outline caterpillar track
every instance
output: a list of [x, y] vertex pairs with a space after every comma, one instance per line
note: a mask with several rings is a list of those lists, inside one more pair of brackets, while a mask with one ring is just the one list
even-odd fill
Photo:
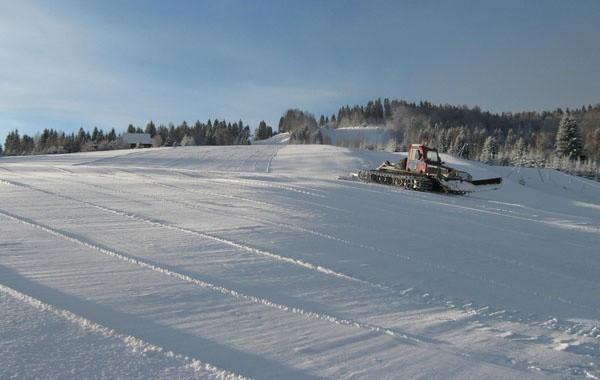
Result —
[[425, 176], [421, 176], [408, 174], [400, 174], [385, 172], [378, 170], [369, 170], [367, 171], [358, 171], [358, 178], [365, 182], [371, 182], [394, 186], [406, 189], [420, 191], [432, 191], [434, 188], [434, 184], [431, 178]]

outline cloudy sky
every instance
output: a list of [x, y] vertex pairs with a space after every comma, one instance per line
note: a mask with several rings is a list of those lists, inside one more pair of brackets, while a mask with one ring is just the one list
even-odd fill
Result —
[[80, 127], [124, 130], [128, 124], [144, 127], [151, 119], [157, 124], [203, 121], [210, 119], [242, 120], [254, 129], [262, 119], [276, 128], [280, 117], [289, 108], [301, 108], [318, 116], [335, 114], [341, 105], [365, 104], [376, 97], [414, 101], [427, 100], [437, 104], [478, 106], [494, 112], [555, 109], [600, 103], [600, 0], [500, 0], [496, 1], [312, 0], [135, 1], [119, 0], [0, 0], [0, 143], [11, 129], [32, 135], [46, 127], [71, 133]]

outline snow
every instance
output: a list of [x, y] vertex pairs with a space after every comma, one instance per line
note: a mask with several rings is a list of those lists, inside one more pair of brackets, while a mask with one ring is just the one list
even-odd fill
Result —
[[505, 182], [501, 190], [457, 196], [407, 191], [379, 185], [339, 180], [337, 176], [375, 167], [384, 160], [398, 161], [403, 153], [368, 152], [323, 145], [287, 145], [286, 134], [253, 146], [160, 148], [0, 159], [0, 378], [255, 378], [259, 379], [304, 378], [600, 378], [600, 184], [547, 169], [492, 167], [443, 155], [446, 164], [471, 173], [475, 179], [502, 176]]

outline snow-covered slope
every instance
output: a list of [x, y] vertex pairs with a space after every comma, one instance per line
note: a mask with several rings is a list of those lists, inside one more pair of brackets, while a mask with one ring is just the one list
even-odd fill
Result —
[[303, 378], [600, 378], [600, 185], [550, 170], [497, 168], [444, 156], [445, 161], [480, 178], [499, 175], [506, 178], [502, 190], [459, 196], [404, 191], [388, 187], [338, 180], [337, 176], [399, 158], [401, 154], [358, 151], [327, 146], [290, 146], [275, 142], [243, 147], [186, 147], [0, 159], [0, 378]]

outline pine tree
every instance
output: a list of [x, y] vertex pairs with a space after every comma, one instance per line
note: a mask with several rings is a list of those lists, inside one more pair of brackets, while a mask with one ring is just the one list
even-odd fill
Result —
[[270, 137], [269, 135], [268, 128], [264, 120], [259, 123], [259, 126], [256, 132], [255, 131], [256, 140], [262, 140], [266, 139]]
[[153, 138], [157, 131], [156, 128], [155, 123], [154, 125], [153, 121], [150, 121], [147, 125], [145, 129], [145, 133], [150, 134], [151, 137]]
[[21, 155], [21, 140], [18, 129], [13, 131], [9, 132], [5, 140], [5, 145], [4, 143], [5, 151], [5, 155], [9, 156], [12, 155]]
[[109, 142], [111, 142], [116, 141], [117, 135], [116, 137], [116, 132], [114, 128], [111, 128], [111, 129], [107, 135], [106, 137]]
[[[467, 140], [465, 130], [467, 128], [461, 128], [458, 134], [451, 145], [450, 152], [451, 154], [456, 155], [462, 158], [467, 158], [468, 156], [468, 152], [465, 152], [465, 147], [467, 144]], [[467, 153], [467, 155], [464, 154]]]
[[44, 129], [39, 137], [37, 144], [37, 150], [41, 153], [42, 153], [46, 152], [48, 147], [49, 147], [50, 134], [50, 130], [46, 129]]
[[562, 118], [558, 127], [558, 131], [556, 136], [555, 153], [558, 157], [566, 157], [570, 160], [578, 160], [584, 156], [583, 147], [583, 142], [577, 122], [574, 118], [567, 114]]
[[77, 135], [77, 140], [80, 145], [83, 145], [86, 141], [87, 143], [87, 139], [85, 130], [81, 127], [80, 128]]
[[99, 139], [99, 131], [97, 127], [94, 127], [92, 134], [92, 140], [97, 143]]
[[514, 149], [514, 155], [515, 155], [520, 158], [521, 157], [526, 153], [526, 144], [525, 140], [521, 137], [520, 136], [516, 143]]
[[385, 98], [384, 101], [384, 115], [386, 119], [391, 117], [392, 116], [392, 112], [390, 102], [391, 101], [387, 98]]
[[35, 143], [34, 139], [26, 134], [25, 134], [21, 137], [20, 146], [20, 150], [21, 150], [19, 154], [24, 155], [28, 155], [32, 154], [35, 148]]
[[498, 153], [498, 145], [495, 136], [488, 136], [485, 141], [482, 151], [481, 161], [488, 163], [493, 163], [495, 160]]

